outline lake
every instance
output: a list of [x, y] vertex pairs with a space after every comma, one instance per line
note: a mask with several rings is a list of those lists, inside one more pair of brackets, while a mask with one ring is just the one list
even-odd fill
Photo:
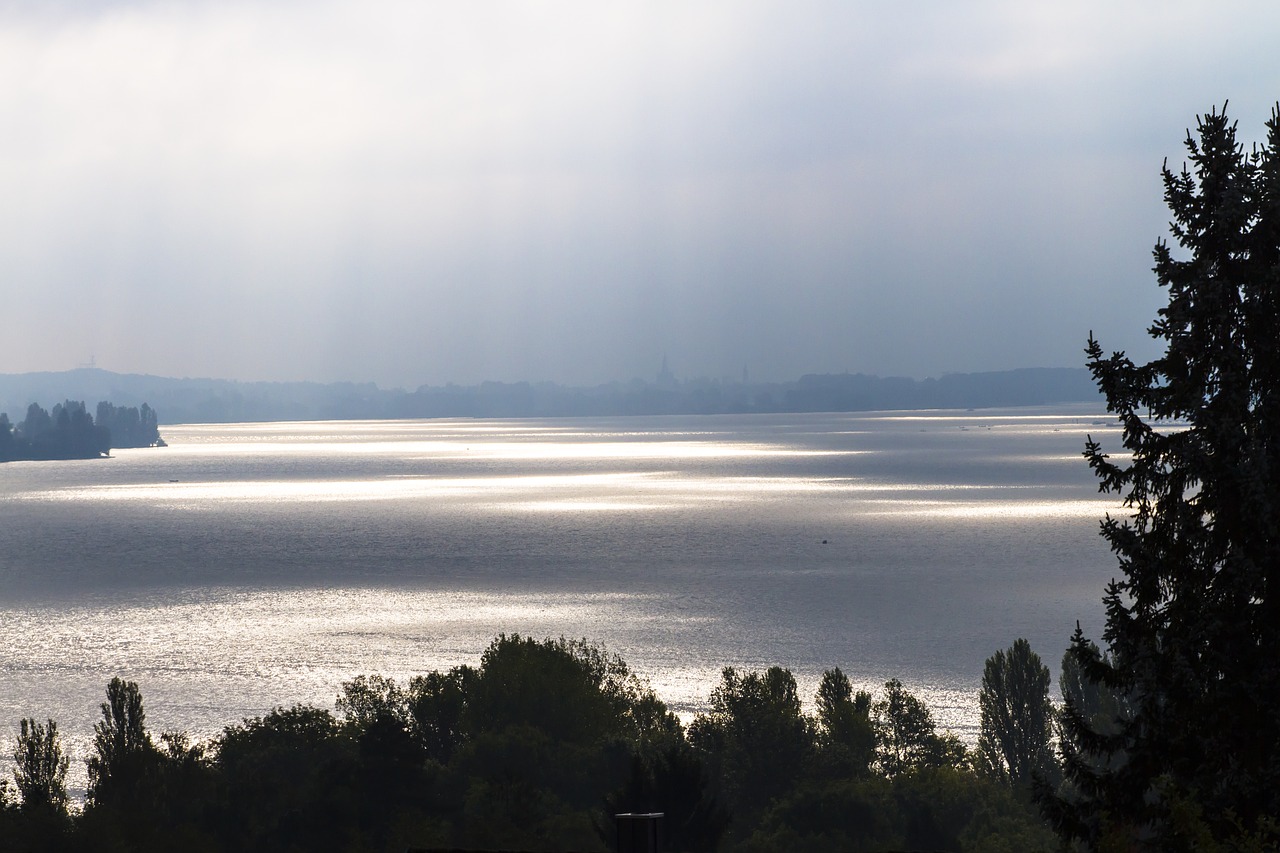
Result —
[[686, 720], [704, 705], [722, 667], [789, 666], [809, 699], [823, 670], [838, 665], [864, 690], [895, 676], [930, 704], [940, 724], [973, 742], [983, 661], [1023, 636], [1055, 671], [1077, 619], [1094, 638], [1101, 630], [1103, 585], [1118, 572], [1097, 525], [1119, 502], [1102, 495], [1080, 454], [1087, 433], [1122, 451], [1114, 422], [1094, 405], [1002, 410], [576, 419], [323, 422], [162, 427], [168, 448], [118, 450], [110, 460], [0, 464], [0, 730], [7, 755], [21, 716], [53, 717], [67, 737], [78, 783], [106, 682], [116, 674], [140, 683], [152, 731], [183, 730], [202, 740], [246, 716], [302, 701], [330, 708], [343, 680], [373, 672], [399, 677], [476, 661], [498, 632], [595, 639], [619, 654]]

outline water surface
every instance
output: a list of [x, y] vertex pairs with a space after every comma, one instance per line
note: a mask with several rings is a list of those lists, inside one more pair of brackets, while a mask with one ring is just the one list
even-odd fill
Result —
[[106, 681], [117, 674], [140, 682], [153, 729], [181, 729], [203, 739], [242, 717], [301, 701], [330, 707], [342, 680], [371, 671], [399, 677], [476, 660], [497, 632], [590, 638], [608, 644], [685, 716], [702, 707], [722, 667], [789, 666], [810, 696], [823, 669], [838, 665], [869, 690], [896, 676], [931, 704], [941, 724], [973, 740], [982, 663], [992, 652], [1026, 636], [1054, 670], [1077, 619], [1097, 635], [1102, 587], [1116, 570], [1096, 523], [1118, 504], [1101, 495], [1080, 454], [1087, 432], [1120, 449], [1110, 418], [1089, 407], [948, 412], [477, 421], [319, 422], [165, 427], [168, 449], [118, 450], [112, 459], [0, 465], [0, 736], [8, 753], [19, 717], [54, 717], [83, 758]]

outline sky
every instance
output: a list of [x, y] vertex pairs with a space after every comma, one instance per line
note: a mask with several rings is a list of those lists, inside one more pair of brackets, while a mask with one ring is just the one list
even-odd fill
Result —
[[253, 380], [373, 381], [384, 387], [524, 380], [589, 384], [656, 375], [665, 355], [676, 376], [776, 380], [843, 371], [915, 377], [1038, 366], [1081, 366], [1087, 334], [1142, 359], [1158, 354], [1145, 331], [1164, 298], [1150, 271], [1152, 245], [1168, 231], [1159, 166], [1183, 162], [1185, 134], [1199, 115], [1227, 101], [1245, 142], [1258, 139], [1280, 93], [1280, 3], [1256, 2], [952, 0], [708, 2], [438, 2], [0, 0], [0, 373], [70, 369], [89, 362], [113, 371]]

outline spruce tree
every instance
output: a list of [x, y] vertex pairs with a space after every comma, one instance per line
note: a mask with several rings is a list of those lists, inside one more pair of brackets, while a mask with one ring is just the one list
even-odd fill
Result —
[[1105, 656], [1078, 631], [1069, 650], [1085, 677], [1124, 698], [1125, 715], [1103, 727], [1067, 700], [1062, 748], [1068, 786], [1049, 806], [1063, 834], [1090, 847], [1190, 849], [1208, 837], [1235, 847], [1248, 836], [1275, 834], [1280, 796], [1280, 104], [1272, 113], [1264, 143], [1245, 151], [1223, 107], [1197, 120], [1197, 134], [1186, 138], [1189, 163], [1178, 172], [1162, 168], [1176, 251], [1160, 240], [1154, 250], [1156, 276], [1169, 298], [1148, 332], [1165, 347], [1162, 357], [1137, 365], [1121, 352], [1107, 356], [1090, 334], [1087, 351], [1092, 374], [1121, 424], [1127, 460], [1113, 460], [1091, 436], [1084, 452], [1104, 491], [1123, 496], [1127, 517], [1104, 519], [1101, 531], [1117, 557], [1122, 576], [1106, 587]]

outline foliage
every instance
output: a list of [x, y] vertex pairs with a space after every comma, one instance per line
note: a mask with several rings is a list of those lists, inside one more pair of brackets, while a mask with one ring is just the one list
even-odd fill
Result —
[[791, 787], [806, 767], [813, 749], [813, 725], [802, 713], [795, 680], [789, 670], [774, 666], [765, 671], [740, 674], [730, 666], [722, 671], [721, 683], [711, 692], [709, 713], [697, 717], [688, 730], [691, 743], [708, 761], [729, 806], [735, 814], [754, 815]]
[[893, 797], [894, 784], [883, 778], [871, 777], [866, 779], [832, 781], [802, 787], [777, 800], [764, 816], [744, 848], [752, 853], [792, 853], [823, 853], [834, 849], [854, 853], [900, 848], [903, 842], [898, 809]]
[[998, 650], [986, 661], [979, 699], [981, 729], [978, 744], [978, 762], [983, 769], [1021, 790], [1029, 790], [1035, 775], [1046, 779], [1057, 772], [1050, 745], [1054, 715], [1048, 692], [1050, 680], [1049, 671], [1025, 639], [1020, 638], [1007, 650]]
[[680, 738], [680, 724], [646, 685], [632, 673], [622, 659], [585, 640], [541, 640], [501, 634], [485, 651], [477, 671], [456, 670], [448, 677], [429, 677], [414, 684], [415, 723], [427, 746], [450, 754], [447, 775], [457, 780], [455, 788], [465, 793], [461, 809], [460, 837], [491, 846], [547, 845], [554, 836], [577, 848], [597, 841], [595, 816], [602, 793], [618, 789], [634, 756], [648, 753]]
[[[1105, 735], [1115, 735], [1130, 715], [1127, 696], [1085, 676], [1078, 659], [1078, 655], [1069, 648], [1063, 655], [1059, 679], [1059, 689], [1064, 701], [1088, 726], [1090, 730]], [[1078, 646], [1089, 656], [1108, 666], [1113, 665], [1109, 655], [1101, 651], [1094, 642], [1086, 640], [1078, 623], [1072, 639], [1072, 646]]]
[[150, 447], [164, 444], [159, 435], [157, 413], [146, 402], [139, 407], [116, 406], [109, 402], [103, 401], [98, 403], [96, 411], [96, 423], [109, 431], [112, 446], [123, 448]]
[[416, 676], [410, 680], [406, 701], [411, 722], [411, 729], [428, 758], [447, 764], [464, 740], [463, 720], [469, 685], [476, 675], [471, 667], [456, 667], [445, 673], [435, 671], [422, 676]]
[[1029, 804], [1015, 797], [1005, 785], [960, 766], [913, 769], [891, 779], [877, 776], [804, 785], [775, 802], [743, 848], [754, 853], [805, 851], [881, 851], [898, 849], [976, 851], [983, 853], [1021, 853], [1056, 850], [1056, 838]]
[[407, 724], [408, 714], [408, 699], [404, 692], [396, 683], [394, 679], [376, 675], [361, 675], [341, 685], [342, 690], [335, 703], [336, 710], [346, 723], [357, 731], [366, 729], [381, 719], [391, 718]]
[[93, 458], [108, 455], [112, 447], [144, 447], [165, 445], [158, 432], [156, 412], [144, 403], [141, 408], [117, 407], [107, 402], [100, 402], [97, 407], [97, 422], [82, 401], [67, 401], [54, 405], [51, 413], [34, 402], [29, 405], [24, 419], [14, 427], [6, 413], [0, 413], [0, 461]]
[[1164, 189], [1178, 255], [1162, 240], [1154, 247], [1156, 277], [1169, 299], [1148, 331], [1166, 346], [1162, 357], [1137, 365], [1119, 351], [1107, 358], [1091, 335], [1087, 350], [1093, 375], [1122, 426], [1127, 463], [1113, 461], [1091, 437], [1084, 452], [1104, 491], [1121, 494], [1132, 517], [1104, 519], [1102, 533], [1118, 557], [1122, 576], [1106, 588], [1106, 658], [1078, 632], [1069, 649], [1084, 679], [1124, 698], [1129, 710], [1110, 727], [1098, 727], [1070, 696], [1064, 714], [1063, 756], [1071, 794], [1048, 804], [1063, 835], [1097, 848], [1105, 842], [1177, 850], [1190, 844], [1177, 830], [1180, 804], [1192, 803], [1216, 840], [1256, 831], [1280, 811], [1280, 581], [1280, 271], [1280, 113], [1278, 106], [1267, 124], [1267, 141], [1249, 153], [1236, 140], [1236, 125], [1216, 110], [1198, 120], [1196, 137], [1185, 140], [1190, 164], [1179, 173], [1163, 168]]
[[517, 635], [499, 635], [483, 653], [477, 675], [468, 686], [464, 724], [473, 733], [501, 730], [512, 725], [531, 726], [560, 742], [593, 743], [619, 737], [633, 743], [659, 739], [675, 730], [675, 719], [618, 656], [584, 640], [535, 640]]
[[68, 761], [62, 750], [56, 724], [51, 720], [42, 725], [33, 719], [23, 719], [12, 756], [15, 762], [14, 779], [23, 802], [19, 805], [7, 780], [0, 780], [0, 848], [8, 853], [60, 853], [68, 847], [73, 826], [67, 807], [68, 800], [65, 782]]
[[100, 705], [102, 719], [94, 727], [93, 753], [87, 762], [89, 780], [88, 799], [91, 806], [127, 797], [142, 777], [148, 773], [159, 754], [145, 728], [145, 713], [141, 694], [136, 682], [126, 681], [116, 677], [107, 685], [107, 701]]
[[68, 799], [65, 781], [69, 760], [63, 752], [56, 723], [51, 719], [42, 725], [34, 719], [23, 719], [20, 724], [20, 733], [13, 753], [15, 782], [22, 799], [22, 808], [27, 811], [66, 812]]
[[[1065, 704], [1054, 715], [1060, 753], [1071, 756], [1072, 761], [1085, 765], [1095, 772], [1105, 768], [1116, 769], [1126, 762], [1128, 755], [1121, 749], [1107, 753], [1086, 751], [1080, 748], [1072, 738], [1079, 739], [1081, 730], [1105, 737], [1116, 737], [1132, 714], [1126, 693], [1088, 678], [1082, 669], [1075, 648], [1107, 665], [1112, 665], [1110, 656], [1100, 650], [1096, 644], [1085, 639], [1078, 623], [1070, 647], [1063, 655], [1058, 685]], [[1073, 783], [1066, 779], [1063, 791], [1073, 798], [1077, 796]]]
[[110, 434], [103, 426], [95, 425], [83, 402], [69, 400], [54, 406], [51, 414], [34, 402], [29, 406], [24, 420], [13, 429], [6, 416], [0, 417], [0, 461], [84, 458], [92, 458], [108, 454], [110, 449]]
[[895, 780], [894, 791], [905, 848], [915, 850], [948, 850], [1023, 853], [1058, 849], [1056, 839], [1032, 806], [1001, 783], [962, 767], [938, 766], [914, 770]]
[[[817, 692], [813, 717], [803, 713], [792, 673], [779, 667], [745, 674], [726, 668], [705, 713], [685, 732], [656, 695], [615, 655], [587, 642], [499, 636], [477, 666], [415, 676], [404, 686], [382, 675], [359, 676], [343, 683], [333, 712], [309, 706], [284, 707], [228, 727], [210, 744], [192, 744], [183, 734], [167, 733], [152, 741], [137, 684], [113, 679], [95, 733], [89, 801], [81, 812], [43, 819], [0, 788], [0, 850], [30, 851], [350, 851], [360, 853], [418, 848], [467, 849], [601, 850], [613, 847], [613, 815], [625, 811], [662, 811], [668, 848], [676, 851], [881, 849], [905, 845], [968, 850], [1037, 850], [1047, 830], [1005, 787], [972, 771], [958, 739], [935, 732], [928, 709], [895, 681], [881, 704], [858, 692], [840, 670], [827, 671]], [[927, 720], [898, 773], [889, 778], [870, 758], [887, 750], [871, 718], [883, 721], [894, 715]], [[56, 744], [56, 730], [28, 722], [26, 737], [34, 743]]]
[[715, 850], [729, 823], [730, 815], [710, 790], [710, 781], [704, 760], [683, 741], [672, 743], [659, 753], [645, 756], [638, 753], [632, 756], [630, 773], [624, 785], [606, 799], [601, 816], [600, 833], [610, 848], [614, 846], [613, 816], [620, 813], [662, 813], [666, 848], [674, 852]]
[[217, 809], [223, 815], [216, 823], [224, 849], [255, 851], [321, 849], [346, 849], [354, 839], [359, 822], [353, 787], [356, 783], [356, 746], [348, 739], [340, 737], [341, 727], [328, 711], [306, 706], [279, 709], [226, 729], [216, 745], [215, 758], [225, 793]]
[[877, 762], [882, 772], [891, 778], [913, 769], [949, 766], [965, 766], [968, 762], [968, 755], [962, 743], [952, 734], [938, 735], [931, 711], [924, 703], [905, 689], [899, 680], [891, 679], [885, 686], [885, 696], [873, 706], [874, 721], [877, 732]]
[[867, 776], [875, 759], [876, 731], [871, 718], [872, 699], [869, 693], [860, 690], [855, 696], [849, 679], [838, 667], [824, 673], [816, 695], [818, 761], [825, 774], [839, 778]]

